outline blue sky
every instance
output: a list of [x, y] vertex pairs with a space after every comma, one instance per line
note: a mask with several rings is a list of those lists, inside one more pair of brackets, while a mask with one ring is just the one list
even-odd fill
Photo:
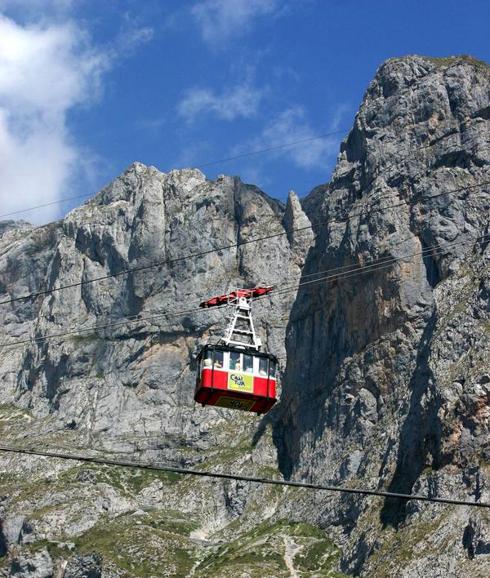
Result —
[[404, 0], [165, 0], [0, 0], [0, 211], [1, 215], [38, 204], [54, 203], [43, 209], [14, 216], [39, 223], [56, 218], [83, 200], [60, 201], [73, 195], [91, 196], [136, 160], [168, 172], [171, 168], [191, 167], [247, 152], [336, 131], [341, 131], [325, 139], [308, 141], [296, 146], [212, 165], [202, 169], [210, 179], [221, 173], [237, 175], [283, 201], [291, 188], [301, 195], [329, 179], [341, 140], [350, 127], [365, 90], [379, 65], [389, 57], [416, 53], [437, 56], [468, 54], [490, 62], [489, 28], [490, 4], [487, 0]]

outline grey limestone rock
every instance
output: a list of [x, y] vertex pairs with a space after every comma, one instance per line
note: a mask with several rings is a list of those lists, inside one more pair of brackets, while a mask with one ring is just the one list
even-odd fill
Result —
[[[488, 65], [467, 57], [440, 59], [413, 56], [387, 60], [371, 83], [349, 134], [342, 144], [333, 178], [300, 200], [291, 192], [286, 206], [233, 176], [210, 180], [194, 168], [163, 173], [136, 162], [104, 190], [60, 221], [40, 228], [13, 222], [0, 225], [0, 301], [16, 300], [0, 305], [0, 431], [5, 442], [213, 470], [489, 502], [490, 296], [489, 264], [490, 166], [490, 74]], [[0, 570], [16, 576], [137, 576], [143, 566], [147, 576], [313, 575], [414, 576], [487, 576], [490, 572], [488, 521], [478, 510], [305, 491], [167, 475], [1, 453]], [[193, 400], [195, 357], [203, 344], [217, 339], [227, 319], [220, 310], [194, 311], [203, 298], [262, 283], [293, 289], [254, 303], [255, 320], [262, 342], [280, 358], [281, 402], [264, 418], [221, 409], [195, 407]]]
[[2, 525], [2, 529], [4, 538], [7, 544], [15, 544], [20, 542], [21, 535], [25, 520], [25, 516], [21, 515], [15, 515], [5, 519]]
[[[309, 251], [303, 271], [303, 279], [317, 271], [368, 266], [364, 275], [301, 288], [290, 315], [287, 338], [288, 364], [283, 385], [282, 417], [278, 420], [276, 438], [281, 438], [281, 465], [284, 475], [304, 478], [313, 469], [316, 478], [412, 494], [421, 490], [454, 497], [488, 500], [485, 450], [489, 440], [487, 374], [489, 363], [488, 243], [490, 160], [490, 128], [486, 113], [490, 100], [490, 67], [468, 58], [440, 59], [410, 57], [390, 60], [381, 67], [367, 91], [352, 130], [343, 145], [331, 183], [313, 191], [303, 204], [308, 215], [320, 217], [315, 244]], [[353, 527], [342, 563], [345, 572], [391, 575], [382, 562], [387, 550], [382, 528], [394, 527], [408, 537], [423, 524], [424, 513], [417, 508], [410, 516], [407, 504], [386, 500], [379, 515], [373, 505], [351, 514]], [[466, 555], [459, 539], [464, 531], [471, 542], [463, 521], [453, 526], [442, 520], [437, 533], [456, 538], [452, 552], [437, 551], [445, 575], [457, 576], [463, 571]], [[339, 505], [314, 514], [323, 525], [345, 525], [344, 503], [357, 499], [341, 498]], [[425, 575], [438, 576], [434, 563], [420, 552], [412, 556], [425, 560]], [[403, 576], [420, 575], [409, 564]]]
[[64, 571], [63, 578], [101, 578], [102, 574], [102, 560], [100, 555], [92, 554], [93, 555], [81, 556], [73, 556], [68, 562], [65, 570]]
[[51, 558], [46, 550], [29, 555], [19, 555], [12, 561], [10, 569], [10, 576], [18, 578], [53, 578], [53, 564]]

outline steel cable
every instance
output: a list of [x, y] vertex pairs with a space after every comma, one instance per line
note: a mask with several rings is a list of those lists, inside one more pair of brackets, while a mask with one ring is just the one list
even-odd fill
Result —
[[[300, 283], [294, 286], [278, 289], [271, 293], [254, 299], [254, 302], [260, 301], [266, 298], [272, 298], [276, 295], [297, 291], [301, 287], [324, 281], [330, 282], [354, 277], [363, 274], [385, 269], [400, 261], [418, 256], [443, 254], [449, 246], [463, 245], [467, 241], [461, 241], [448, 244], [444, 247], [436, 246], [425, 247], [422, 251], [399, 257], [385, 258], [377, 262], [373, 262], [367, 265], [362, 265], [344, 272], [325, 276]], [[86, 328], [79, 328], [69, 331], [16, 341], [11, 343], [1, 344], [0, 349], [12, 348], [31, 343], [38, 343], [73, 335], [80, 335], [84, 333], [99, 331], [104, 329], [126, 325], [130, 323], [138, 323], [164, 317], [169, 318], [182, 316], [196, 313], [209, 312], [209, 309], [193, 308], [183, 310], [159, 313], [137, 318], [133, 320], [129, 319], [101, 325], [96, 325]], [[476, 238], [472, 241], [477, 244], [485, 243], [490, 240], [490, 234]], [[213, 308], [215, 310], [222, 309], [233, 305], [227, 303]]]
[[171, 466], [172, 465], [159, 465], [148, 463], [102, 458], [84, 455], [17, 447], [0, 444], [0, 451], [51, 458], [122, 467], [126, 467], [184, 475], [212, 478], [270, 485], [285, 486], [323, 491], [389, 498], [407, 501], [413, 500], [434, 503], [484, 508], [490, 508], [490, 503], [477, 501], [473, 502], [463, 500], [415, 494], [408, 494], [361, 488], [354, 488], [278, 479], [248, 476], [239, 474], [231, 474]]
[[[254, 238], [239, 242], [195, 253], [193, 253], [171, 259], [167, 259], [127, 269], [78, 282], [64, 285], [54, 288], [33, 292], [29, 294], [0, 301], [0, 305], [9, 304], [68, 289], [86, 285], [116, 277], [176, 263], [239, 247], [258, 242], [268, 240], [295, 232], [299, 232], [311, 229], [316, 224], [345, 223], [354, 218], [365, 215], [365, 211], [349, 215], [344, 219], [322, 219], [317, 222], [312, 221], [309, 225]], [[490, 181], [485, 181], [477, 184], [458, 188], [450, 191], [445, 191], [428, 197], [423, 200], [429, 200], [440, 197], [485, 186], [490, 185]], [[405, 201], [375, 209], [378, 211], [383, 211], [413, 204]]]

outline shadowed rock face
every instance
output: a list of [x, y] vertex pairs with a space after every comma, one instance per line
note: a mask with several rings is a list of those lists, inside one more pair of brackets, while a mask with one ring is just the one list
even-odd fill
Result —
[[[0, 430], [5, 441], [66, 448], [268, 477], [281, 474], [288, 478], [488, 501], [488, 462], [490, 282], [488, 272], [489, 192], [490, 170], [490, 69], [469, 58], [440, 59], [409, 57], [386, 61], [370, 84], [353, 127], [342, 146], [332, 181], [315, 189], [301, 204], [293, 192], [285, 206], [232, 176], [210, 181], [198, 170], [164, 172], [136, 163], [93, 199], [58, 222], [37, 229], [23, 222], [0, 224], [0, 301], [47, 289], [68, 288], [0, 306], [2, 341], [35, 340], [0, 352]], [[159, 575], [230, 576], [246, 570], [251, 576], [332, 575], [335, 570], [354, 575], [455, 576], [488, 568], [488, 524], [480, 512], [435, 506], [276, 490], [237, 483], [166, 478], [2, 455], [0, 467], [9, 474], [1, 484], [0, 575], [46, 575], [83, 576]], [[203, 298], [259, 283], [293, 287], [301, 280], [307, 283], [298, 290], [255, 303], [255, 320], [265, 346], [281, 358], [282, 402], [265, 418], [193, 406], [195, 358], [200, 346], [219, 335], [226, 321], [221, 311], [192, 312]], [[345, 274], [333, 281], [311, 282], [334, 271]], [[40, 337], [74, 330], [78, 333], [44, 341]], [[278, 233], [264, 242], [234, 245]], [[273, 554], [264, 546], [268, 534]], [[131, 268], [134, 273], [110, 276]]]
[[[378, 269], [336, 282], [307, 285], [300, 290], [290, 315], [287, 337], [288, 362], [284, 378], [282, 414], [276, 426], [281, 468], [285, 476], [306, 477], [356, 485], [384, 488], [398, 493], [427, 492], [481, 499], [488, 461], [489, 361], [489, 306], [488, 243], [480, 239], [489, 233], [490, 129], [485, 113], [490, 103], [490, 68], [467, 59], [442, 60], [412, 57], [391, 60], [382, 66], [369, 87], [350, 134], [343, 145], [331, 184], [312, 192], [302, 205], [315, 223], [316, 242], [309, 252], [303, 270], [304, 279], [313, 272], [380, 262]], [[386, 501], [378, 515], [383, 526], [407, 523], [411, 513], [404, 503]], [[358, 572], [364, 559], [379, 547], [380, 534], [357, 537], [366, 545], [346, 560], [343, 569]], [[343, 524], [344, 509], [356, 501], [345, 499], [319, 516], [324, 524]], [[352, 537], [362, 523], [362, 507], [354, 515]], [[466, 516], [457, 527], [463, 534]]]

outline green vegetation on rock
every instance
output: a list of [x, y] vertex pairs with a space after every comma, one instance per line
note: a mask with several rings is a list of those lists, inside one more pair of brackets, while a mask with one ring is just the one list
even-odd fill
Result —
[[223, 578], [238, 576], [244, 571], [252, 578], [261, 578], [265, 576], [289, 577], [294, 569], [297, 575], [305, 578], [313, 576], [320, 578], [340, 578], [344, 575], [336, 571], [340, 557], [340, 552], [321, 530], [308, 524], [290, 522], [283, 520], [272, 524], [265, 522], [259, 525], [252, 530], [217, 548], [211, 553], [196, 567], [194, 575], [200, 578], [208, 577]]
[[102, 521], [93, 528], [75, 540], [75, 547], [78, 552], [88, 554], [96, 552], [102, 555], [104, 564], [108, 563], [120, 570], [125, 578], [143, 578], [171, 576], [188, 576], [193, 564], [195, 546], [189, 538], [190, 532], [196, 527], [180, 513], [169, 511], [149, 512], [136, 512], [124, 515], [112, 520]]

